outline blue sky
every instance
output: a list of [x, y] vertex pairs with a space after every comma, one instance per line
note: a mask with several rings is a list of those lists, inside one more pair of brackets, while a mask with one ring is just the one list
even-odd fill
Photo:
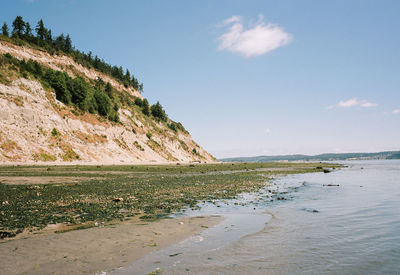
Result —
[[400, 150], [400, 8], [400, 1], [377, 0], [343, 1], [292, 1], [178, 0], [165, 1], [45, 0], [4, 0], [0, 12], [0, 21], [12, 22], [17, 14], [34, 25], [41, 17], [54, 34], [69, 33], [77, 49], [93, 52], [111, 63], [129, 68], [144, 84], [144, 95], [152, 104], [159, 100], [172, 119], [182, 122], [198, 143], [217, 157], [307, 153]]

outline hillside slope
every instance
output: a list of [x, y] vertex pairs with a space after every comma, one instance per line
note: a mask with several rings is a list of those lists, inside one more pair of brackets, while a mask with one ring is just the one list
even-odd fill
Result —
[[[52, 54], [26, 46], [19, 46], [8, 41], [0, 41], [0, 53], [2, 57], [0, 64], [0, 163], [24, 162], [65, 162], [132, 163], [155, 162], [214, 162], [214, 158], [196, 143], [185, 129], [169, 119], [162, 121], [143, 113], [140, 107], [132, 103], [137, 98], [143, 99], [139, 92], [131, 87], [124, 86], [117, 80], [96, 70], [87, 68], [75, 62], [70, 56]], [[110, 83], [115, 94], [116, 102], [129, 102], [119, 104], [115, 109], [118, 114], [117, 122], [106, 119], [97, 113], [85, 112], [73, 105], [64, 104], [56, 98], [56, 94], [53, 88], [46, 85], [39, 79], [15, 66], [13, 62], [24, 59], [27, 63], [29, 59], [37, 62], [44, 68], [65, 72], [72, 78], [81, 77], [88, 83], [94, 83], [100, 79], [102, 83]], [[172, 124], [180, 126], [177, 130]]]
[[220, 161], [225, 162], [262, 162], [285, 161], [329, 161], [352, 160], [371, 160], [394, 159], [400, 159], [400, 151], [384, 151], [386, 152], [366, 153], [328, 153], [316, 155], [284, 155], [266, 156], [244, 157], [228, 158], [220, 159]]

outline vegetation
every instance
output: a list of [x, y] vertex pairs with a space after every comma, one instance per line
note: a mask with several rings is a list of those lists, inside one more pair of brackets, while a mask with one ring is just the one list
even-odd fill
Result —
[[157, 103], [151, 106], [151, 113], [157, 120], [166, 121], [167, 121], [167, 116], [163, 108], [159, 102], [157, 102]]
[[44, 152], [42, 152], [40, 153], [34, 154], [33, 156], [35, 160], [47, 162], [45, 161], [56, 161], [57, 159], [57, 157], [53, 155], [48, 154]]
[[279, 161], [285, 160], [292, 161], [333, 161], [355, 159], [400, 159], [400, 151], [384, 151], [386, 152], [368, 153], [330, 153], [311, 156], [309, 155], [288, 155], [266, 156], [248, 157], [228, 158], [220, 160], [230, 162], [234, 161], [241, 162], [256, 162]]
[[[12, 33], [11, 38], [14, 42], [27, 43], [41, 48], [52, 54], [60, 53], [71, 56], [76, 62], [88, 68], [93, 68], [99, 71], [115, 78], [121, 82], [126, 87], [131, 87], [143, 93], [143, 83], [140, 83], [128, 69], [124, 70], [122, 67], [112, 66], [97, 56], [93, 56], [92, 52], [86, 53], [80, 51], [75, 48], [69, 35], [60, 34], [59, 36], [53, 37], [51, 29], [45, 27], [43, 20], [39, 20], [35, 28], [36, 35], [33, 35], [31, 26], [29, 22], [25, 22], [21, 16], [17, 16], [12, 23]], [[3, 37], [9, 37], [9, 31], [7, 23], [5, 21], [2, 27], [2, 33]]]
[[[186, 130], [181, 123], [170, 120], [162, 106], [159, 102], [151, 106], [147, 100], [132, 96], [114, 89], [110, 84], [99, 78], [94, 81], [86, 81], [82, 76], [71, 77], [65, 72], [57, 71], [42, 65], [36, 61], [30, 59], [26, 62], [24, 59], [20, 60], [7, 53], [0, 56], [0, 67], [6, 67], [17, 72], [25, 77], [31, 76], [41, 82], [44, 87], [49, 87], [53, 89], [58, 100], [69, 106], [74, 106], [84, 112], [89, 112], [93, 114], [97, 114], [111, 121], [116, 122], [120, 121], [118, 113], [120, 106], [124, 105], [130, 109], [135, 105], [139, 107], [142, 113], [146, 116], [151, 117], [160, 122], [165, 122], [168, 127], [175, 132], [181, 131], [187, 134]], [[3, 82], [7, 83], [7, 77]]]
[[6, 22], [5, 21], [2, 27], [2, 35], [8, 37], [9, 35], [9, 30], [8, 26]]
[[187, 133], [186, 129], [183, 126], [180, 122], [173, 122], [172, 120], [172, 122], [168, 124], [168, 127], [175, 132], [178, 132], [178, 130], [183, 131], [181, 132]]
[[17, 150], [21, 150], [21, 149], [15, 141], [8, 139], [6, 139], [0, 146], [0, 148], [7, 152], [17, 149]]
[[143, 114], [145, 114], [147, 116], [151, 115], [150, 114], [150, 106], [147, 100], [148, 99], [143, 99], [142, 104], [142, 110]]
[[53, 128], [51, 132], [51, 134], [53, 137], [57, 137], [61, 135], [60, 134], [56, 128]]
[[[54, 70], [45, 64], [32, 60], [18, 59], [7, 53], [0, 56], [0, 83], [10, 85], [15, 75], [27, 78], [33, 78], [40, 82], [45, 89], [54, 91], [57, 100], [73, 108], [72, 113], [76, 115], [87, 113], [98, 114], [100, 122], [104, 118], [116, 123], [120, 122], [118, 110], [122, 107], [129, 110], [133, 114], [140, 112], [146, 117], [164, 125], [176, 133], [180, 131], [188, 133], [182, 125], [169, 119], [162, 105], [158, 102], [151, 106], [146, 98], [136, 97], [127, 92], [116, 89], [109, 83], [100, 78], [95, 80], [89, 79], [84, 75], [74, 72], [72, 76], [66, 72]], [[45, 27], [43, 20], [39, 20], [32, 28], [29, 22], [25, 22], [21, 16], [17, 16], [12, 23], [11, 32], [6, 22], [2, 25], [0, 39], [22, 46], [26, 46], [40, 50], [46, 51], [51, 54], [58, 54], [69, 55], [77, 62], [89, 68], [93, 68], [118, 80], [126, 87], [130, 86], [142, 92], [143, 84], [139, 84], [137, 79], [128, 70], [124, 70], [120, 67], [110, 65], [101, 60], [97, 56], [93, 57], [91, 52], [86, 54], [75, 49], [69, 35], [62, 34], [56, 37], [52, 37], [52, 31]], [[19, 106], [23, 106], [23, 102], [16, 98], [12, 100]], [[155, 123], [145, 118], [150, 126], [157, 127]], [[164, 130], [159, 127], [157, 133]], [[132, 128], [133, 133], [137, 131]]]
[[79, 76], [72, 78], [66, 73], [54, 70], [43, 66], [39, 63], [30, 59], [26, 63], [25, 59], [19, 60], [7, 53], [0, 57], [0, 65], [11, 65], [23, 75], [27, 75], [28, 73], [40, 81], [46, 86], [50, 87], [54, 90], [57, 99], [67, 105], [73, 105], [85, 112], [96, 113], [115, 122], [119, 122], [117, 99], [113, 96], [112, 91], [110, 92], [108, 87], [103, 81], [99, 80], [94, 84], [89, 83]]
[[[334, 169], [337, 165], [325, 163], [227, 163], [225, 164], [138, 166], [4, 166], [0, 167], [0, 174], [4, 183], [0, 183], [0, 235], [7, 237], [26, 229], [35, 230], [42, 228], [49, 224], [59, 223], [76, 224], [88, 224], [96, 222], [122, 220], [135, 216], [145, 219], [152, 219], [169, 215], [186, 207], [196, 208], [199, 201], [213, 202], [220, 199], [231, 199], [243, 192], [256, 192], [268, 186], [267, 180], [273, 176], [298, 173], [321, 172], [325, 169]], [[14, 184], [21, 177], [30, 177], [33, 181], [45, 183], [37, 185], [33, 184], [26, 185]], [[274, 194], [268, 199], [281, 200], [281, 194]], [[71, 177], [76, 179], [71, 183]]]

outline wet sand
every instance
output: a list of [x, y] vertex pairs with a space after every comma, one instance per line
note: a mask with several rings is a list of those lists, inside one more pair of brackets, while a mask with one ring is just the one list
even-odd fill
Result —
[[196, 234], [207, 228], [218, 224], [223, 218], [219, 216], [201, 216], [197, 217], [186, 217], [170, 219], [165, 219], [155, 222], [132, 221], [119, 224], [74, 231], [56, 234], [44, 231], [40, 234], [31, 235], [23, 239], [16, 239], [0, 243], [0, 274], [82, 274], [86, 273], [93, 274], [112, 270], [129, 264], [151, 252], [162, 249]]

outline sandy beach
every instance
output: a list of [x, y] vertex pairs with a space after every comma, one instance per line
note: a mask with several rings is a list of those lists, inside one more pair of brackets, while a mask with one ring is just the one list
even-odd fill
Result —
[[119, 224], [55, 234], [51, 232], [42, 231], [41, 233], [13, 240], [3, 241], [0, 245], [0, 274], [94, 274], [115, 269], [127, 265], [149, 253], [166, 247], [185, 239], [219, 223], [223, 218], [219, 216], [201, 216], [197, 217], [186, 217], [170, 219], [164, 219], [154, 222], [132, 221]]
[[322, 172], [324, 168], [335, 168], [335, 164], [304, 163], [220, 163], [222, 164], [143, 166], [16, 166], [0, 166], [0, 237], [4, 239], [0, 241], [0, 274], [95, 274], [129, 265], [149, 253], [169, 246], [196, 234], [205, 229], [217, 224], [222, 218], [218, 216], [186, 217], [159, 219], [186, 209], [197, 209], [198, 203], [208, 203], [236, 198], [241, 193], [256, 192], [268, 185], [268, 179], [288, 174], [312, 172]]

